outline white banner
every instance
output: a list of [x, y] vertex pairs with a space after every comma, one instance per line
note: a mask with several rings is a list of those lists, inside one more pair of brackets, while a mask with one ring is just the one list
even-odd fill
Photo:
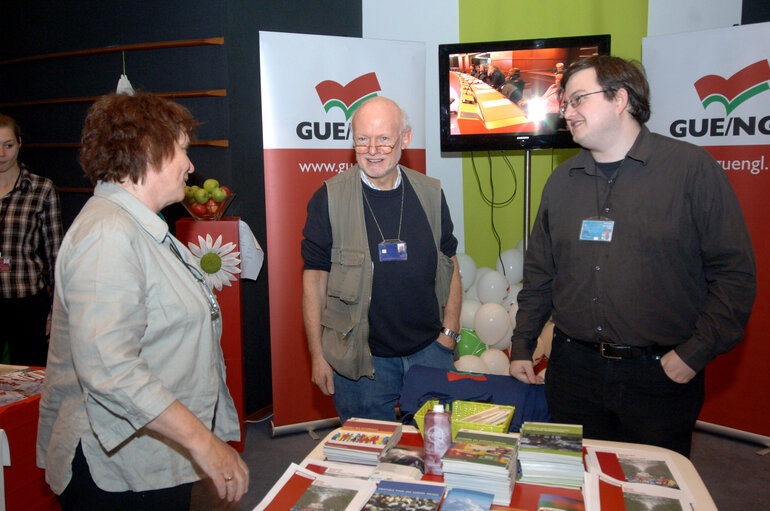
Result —
[[652, 116], [647, 125], [653, 131], [703, 146], [758, 145], [770, 144], [770, 62], [770, 22], [728, 28], [647, 38], [643, 39], [643, 61], [651, 87]]
[[352, 143], [347, 130], [350, 116], [361, 101], [373, 95], [385, 96], [397, 102], [408, 115], [413, 133], [410, 149], [424, 149], [425, 131], [425, 44], [421, 43], [267, 32], [260, 32], [260, 50], [264, 148], [336, 149], [352, 147]]

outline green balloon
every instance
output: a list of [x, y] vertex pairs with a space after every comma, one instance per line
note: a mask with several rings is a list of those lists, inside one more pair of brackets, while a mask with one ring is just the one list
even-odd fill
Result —
[[466, 329], [461, 329], [461, 339], [457, 345], [459, 356], [469, 355], [480, 356], [487, 349], [487, 345], [478, 337], [474, 330]]

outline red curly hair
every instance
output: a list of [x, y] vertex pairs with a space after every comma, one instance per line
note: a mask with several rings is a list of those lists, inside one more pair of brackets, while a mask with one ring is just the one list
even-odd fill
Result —
[[176, 143], [182, 137], [192, 139], [193, 133], [198, 124], [186, 108], [177, 103], [146, 92], [138, 92], [134, 95], [118, 94], [114, 93], [102, 97], [93, 104], [87, 114], [83, 128], [79, 161], [85, 173], [94, 185], [99, 181], [119, 183], [129, 180], [138, 185], [143, 180], [149, 167], [159, 169], [164, 161], [173, 158]]

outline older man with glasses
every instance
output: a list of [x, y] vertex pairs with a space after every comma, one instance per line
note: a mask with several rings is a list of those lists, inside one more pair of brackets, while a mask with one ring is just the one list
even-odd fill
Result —
[[547, 401], [554, 421], [583, 424], [585, 437], [659, 445], [689, 456], [692, 430], [704, 400], [704, 369], [711, 360], [740, 343], [756, 294], [756, 268], [751, 242], [738, 201], [723, 169], [704, 149], [650, 132], [644, 125], [650, 116], [649, 87], [642, 69], [618, 57], [596, 56], [574, 62], [563, 75], [561, 110], [574, 139], [584, 150], [554, 170], [545, 187], [525, 260], [523, 289], [518, 296], [519, 309], [513, 338], [510, 373], [525, 383], [544, 383], [533, 371], [532, 353], [543, 324], [552, 316], [556, 327], [550, 360], [544, 381]]
[[303, 284], [303, 316], [312, 363], [312, 380], [324, 394], [334, 396], [335, 406], [342, 421], [352, 416], [396, 421], [395, 407], [401, 394], [404, 375], [413, 364], [454, 370], [453, 351], [459, 337], [462, 290], [455, 253], [457, 245], [449, 212], [439, 181], [398, 164], [412, 136], [406, 115], [396, 103], [387, 98], [376, 97], [363, 102], [351, 120], [357, 165], [324, 183], [309, 201], [301, 248], [304, 261]]

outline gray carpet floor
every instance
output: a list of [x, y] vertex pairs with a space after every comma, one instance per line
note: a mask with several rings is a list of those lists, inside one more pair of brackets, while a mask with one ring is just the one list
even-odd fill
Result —
[[[770, 509], [770, 454], [763, 456], [757, 454], [763, 446], [697, 430], [694, 434], [691, 459], [720, 511], [764, 511]], [[271, 438], [269, 420], [251, 424], [247, 426], [246, 443], [243, 457], [250, 469], [250, 490], [238, 504], [225, 505], [218, 501], [209, 482], [201, 481], [194, 486], [191, 511], [251, 511], [260, 501], [291, 462], [300, 462], [319, 441], [314, 439], [307, 433], [299, 433]], [[319, 430], [318, 434], [322, 439], [329, 430]]]

